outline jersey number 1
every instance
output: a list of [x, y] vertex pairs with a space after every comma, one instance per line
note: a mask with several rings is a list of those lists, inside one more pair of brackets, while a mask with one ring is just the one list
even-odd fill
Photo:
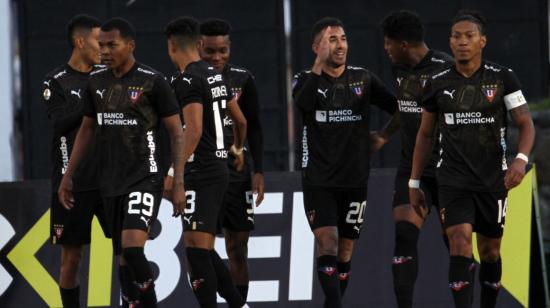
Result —
[[222, 119], [221, 111], [225, 110], [226, 106], [226, 100], [221, 100], [221, 110], [220, 109], [220, 105], [219, 107], [218, 101], [214, 101], [212, 105], [213, 105], [214, 119], [215, 126], [216, 142], [217, 150], [224, 149], [224, 135]]

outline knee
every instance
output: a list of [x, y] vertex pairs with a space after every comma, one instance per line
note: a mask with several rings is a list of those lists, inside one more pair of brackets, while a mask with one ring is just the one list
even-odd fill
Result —
[[80, 248], [74, 248], [67, 250], [63, 250], [62, 256], [61, 267], [62, 270], [65, 271], [78, 268], [80, 264], [82, 257], [82, 249]]
[[320, 255], [337, 255], [338, 253], [338, 237], [335, 235], [325, 234], [320, 236], [316, 236], [316, 241], [318, 253]]
[[419, 228], [411, 222], [405, 221], [400, 221], [395, 224], [395, 240], [397, 245], [412, 245], [416, 246], [418, 240], [419, 232]]
[[448, 235], [451, 253], [453, 255], [459, 255], [467, 257], [471, 257], [472, 251], [472, 240], [470, 235], [464, 232], [453, 232]]
[[486, 262], [491, 263], [497, 262], [500, 258], [500, 251], [499, 247], [486, 247], [484, 248], [479, 250], [480, 258], [482, 262]]

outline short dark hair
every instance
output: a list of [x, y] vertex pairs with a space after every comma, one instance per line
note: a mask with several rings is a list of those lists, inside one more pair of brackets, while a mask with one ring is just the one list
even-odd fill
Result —
[[315, 40], [315, 37], [320, 33], [326, 28], [330, 26], [331, 27], [339, 27], [344, 28], [342, 21], [336, 18], [332, 17], [324, 17], [316, 22], [313, 26], [312, 31], [312, 40]]
[[101, 22], [96, 18], [89, 15], [83, 14], [78, 14], [71, 19], [68, 23], [67, 28], [67, 38], [70, 46], [74, 48], [74, 42], [73, 37], [76, 31], [90, 31], [94, 28], [97, 28], [101, 26]]
[[136, 37], [136, 33], [135, 29], [131, 23], [125, 19], [120, 17], [116, 17], [106, 21], [106, 22], [102, 24], [101, 29], [102, 31], [107, 32], [115, 30], [119, 31], [121, 37], [125, 39], [135, 40]]
[[381, 23], [383, 35], [394, 40], [401, 40], [411, 42], [424, 42], [424, 27], [418, 15], [413, 12], [405, 10], [401, 10], [399, 11], [394, 11], [385, 17]]
[[166, 35], [167, 39], [171, 39], [175, 40], [180, 48], [184, 49], [194, 45], [199, 39], [199, 25], [198, 21], [191, 17], [179, 17], [171, 21], [166, 27], [164, 33]]
[[487, 21], [485, 17], [483, 16], [481, 12], [474, 10], [470, 10], [466, 9], [464, 10], [460, 10], [454, 18], [452, 22], [453, 27], [456, 23], [463, 21], [469, 21], [474, 23], [477, 24], [481, 35], [485, 35], [486, 33], [487, 25]]
[[232, 29], [230, 24], [226, 20], [218, 19], [208, 19], [201, 23], [200, 28], [200, 34], [207, 36], [222, 36], [229, 35]]

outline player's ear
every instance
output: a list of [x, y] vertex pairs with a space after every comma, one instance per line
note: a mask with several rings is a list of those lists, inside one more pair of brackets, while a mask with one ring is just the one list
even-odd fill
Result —
[[480, 42], [480, 44], [482, 49], [486, 46], [487, 40], [487, 39], [486, 35], [481, 35]]
[[128, 41], [128, 45], [130, 52], [134, 52], [136, 44], [134, 39], [132, 39]]
[[85, 41], [84, 37], [78, 35], [73, 37], [74, 47], [80, 49], [82, 49], [84, 47]]
[[314, 42], [313, 44], [312, 42], [312, 50], [316, 55], [318, 52], [319, 46], [318, 42]]
[[197, 42], [197, 46], [198, 50], [202, 50], [202, 49], [204, 45], [204, 43], [202, 39], [199, 39]]

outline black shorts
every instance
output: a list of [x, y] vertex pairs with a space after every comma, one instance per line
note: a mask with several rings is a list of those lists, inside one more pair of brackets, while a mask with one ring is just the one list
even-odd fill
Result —
[[472, 225], [475, 232], [490, 238], [501, 238], [503, 234], [507, 205], [507, 191], [493, 192], [482, 192], [470, 191], [452, 187], [444, 186], [439, 187], [441, 207], [441, 219], [445, 228], [455, 225], [467, 223]]
[[220, 213], [220, 225], [224, 228], [233, 231], [250, 231], [254, 230], [254, 215], [253, 196], [251, 188], [251, 181], [243, 181], [239, 182], [230, 182], [225, 193], [221, 212]]
[[227, 177], [222, 181], [211, 183], [205, 183], [202, 181], [186, 181], [185, 186], [187, 201], [187, 205], [185, 211], [185, 215], [181, 218], [183, 219], [184, 231], [198, 231], [210, 233], [215, 235], [217, 229], [219, 216], [222, 206], [224, 195], [228, 184], [227, 181]]
[[321, 227], [334, 226], [338, 227], [339, 236], [351, 239], [356, 239], [359, 237], [364, 217], [367, 200], [367, 188], [336, 188], [304, 185], [303, 191], [305, 212], [311, 229], [314, 230]]
[[121, 240], [122, 231], [132, 229], [142, 230], [149, 233], [150, 229], [157, 217], [162, 197], [162, 191], [139, 191], [139, 190], [122, 195], [105, 198], [104, 201], [113, 241], [113, 251], [118, 256], [122, 251], [122, 238]]
[[57, 192], [52, 193], [51, 200], [50, 227], [50, 240], [52, 244], [71, 245], [82, 245], [89, 244], [91, 240], [91, 232], [93, 216], [97, 217], [100, 224], [106, 237], [110, 237], [105, 212], [99, 190], [91, 190], [93, 191], [77, 192], [74, 193], [75, 204], [71, 210], [66, 210], [59, 201]]
[[[410, 204], [409, 197], [409, 191], [408, 182], [410, 178], [410, 171], [404, 171], [398, 170], [395, 179], [394, 183], [393, 208], [401, 205]], [[429, 205], [430, 211], [432, 206], [439, 210], [438, 185], [435, 177], [422, 177], [420, 181], [420, 186], [425, 195], [427, 204]]]

